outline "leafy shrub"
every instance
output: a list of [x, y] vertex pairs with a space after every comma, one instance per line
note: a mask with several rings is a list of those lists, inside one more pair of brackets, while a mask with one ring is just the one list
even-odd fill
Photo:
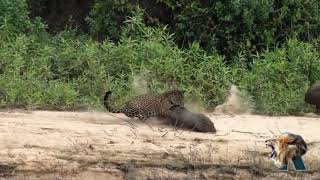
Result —
[[302, 42], [296, 39], [288, 40], [286, 45], [281, 48], [267, 50], [255, 57], [250, 70], [246, 68], [246, 55], [239, 52], [236, 63], [226, 64], [224, 58], [215, 53], [209, 54], [196, 42], [191, 43], [187, 49], [181, 49], [176, 46], [173, 35], [168, 32], [167, 26], [152, 27], [145, 25], [143, 17], [144, 11], [138, 8], [126, 22], [122, 29], [118, 43], [114, 43], [107, 40], [101, 43], [96, 42], [86, 35], [78, 35], [76, 31], [64, 31], [53, 36], [43, 31], [39, 33], [32, 32], [26, 33], [18, 33], [9, 37], [4, 30], [0, 34], [0, 85], [1, 106], [28, 106], [44, 108], [75, 109], [86, 107], [101, 108], [101, 98], [106, 90], [111, 90], [114, 94], [112, 98], [118, 106], [135, 94], [132, 83], [136, 75], [142, 75], [146, 81], [148, 90], [159, 92], [170, 89], [177, 88], [186, 90], [187, 100], [200, 100], [205, 107], [212, 108], [223, 103], [231, 84], [239, 85], [241, 89], [246, 91], [255, 102], [258, 112], [268, 114], [290, 114], [308, 110], [303, 100], [304, 93], [308, 85], [320, 79], [320, 55], [317, 51], [317, 40], [313, 44]]
[[[51, 108], [72, 109], [82, 107], [101, 107], [100, 99], [107, 88], [111, 90], [121, 97], [119, 102], [124, 101], [127, 96], [130, 95], [130, 82], [132, 74], [130, 66], [133, 62], [131, 58], [134, 52], [132, 48], [133, 44], [116, 45], [107, 41], [101, 44], [85, 36], [76, 35], [76, 31], [66, 31], [59, 34], [52, 36], [44, 32], [40, 34], [31, 33], [25, 34], [17, 34], [8, 38], [0, 42], [0, 64], [2, 68], [0, 74], [0, 94], [2, 98], [2, 105], [7, 106], [31, 106]], [[5, 37], [5, 34], [0, 34], [0, 38]]]
[[224, 60], [222, 57], [215, 55], [207, 55], [207, 53], [200, 48], [199, 44], [196, 43], [192, 44], [189, 50], [181, 50], [175, 45], [171, 34], [167, 33], [166, 27], [153, 28], [146, 26], [143, 22], [143, 11], [139, 10], [135, 12], [135, 16], [127, 21], [127, 25], [124, 29], [119, 46], [122, 50], [129, 46], [131, 51], [126, 53], [129, 57], [127, 62], [131, 65], [131, 71], [135, 74], [143, 74], [148, 81], [148, 85], [151, 91], [156, 91], [168, 89], [179, 88], [186, 90], [188, 98], [194, 98], [204, 101], [206, 107], [214, 107], [223, 102], [232, 80], [230, 76], [230, 69], [224, 64]]
[[9, 27], [8, 32], [12, 31], [16, 32], [19, 31], [23, 31], [31, 27], [31, 23], [28, 17], [27, 5], [25, 0], [0, 0], [0, 27], [8, 26]]
[[235, 0], [224, 1], [216, 0], [218, 1], [189, 1], [189, 3], [182, 3], [182, 11], [176, 16], [175, 23], [175, 30], [176, 38], [180, 45], [184, 46], [191, 42], [195, 41], [199, 42], [204, 49], [209, 52], [215, 52], [215, 48], [223, 55], [227, 56], [228, 60], [234, 58], [239, 52], [243, 51], [247, 56], [252, 57], [251, 53], [265, 49], [274, 47], [276, 45], [284, 43], [286, 39], [296, 36], [307, 41], [319, 36], [320, 22], [320, 15], [319, 11], [320, 5], [319, 1], [310, 1], [306, 2], [301, 0], [287, 1], [252, 0], [248, 1], [246, 0], [234, 1]]
[[103, 40], [107, 38], [113, 40], [117, 41], [120, 37], [121, 27], [127, 15], [129, 15], [129, 14], [131, 10], [130, 5], [127, 1], [127, 0], [122, 1], [112, 0], [100, 0], [96, 1], [89, 15], [86, 20], [88, 22], [90, 29], [90, 33], [95, 37], [101, 40]]
[[44, 103], [49, 107], [53, 107], [61, 109], [67, 109], [76, 105], [77, 101], [77, 98], [78, 94], [74, 86], [73, 87], [71, 83], [60, 82], [50, 81], [49, 86], [46, 91], [44, 96], [46, 100]]
[[[158, 26], [160, 23], [153, 23], [155, 18], [163, 25], [167, 25], [170, 32], [174, 34], [174, 40], [180, 47], [187, 48], [194, 42], [198, 42], [203, 49], [208, 53], [213, 54], [217, 52], [226, 57], [227, 62], [233, 61], [237, 62], [237, 54], [241, 52], [246, 56], [249, 64], [256, 51], [260, 52], [268, 48], [273, 48], [286, 42], [288, 38], [298, 37], [300, 40], [309, 41], [319, 36], [320, 22], [320, 15], [319, 11], [320, 5], [319, 1], [313, 0], [305, 2], [300, 0], [286, 1], [252, 0], [243, 0], [237, 1], [233, 0], [223, 1], [219, 0], [211, 1], [178, 1], [174, 0], [146, 1], [119, 1], [110, 0], [106, 1], [97, 1], [88, 19], [91, 28], [91, 32], [96, 36], [102, 36], [114, 40], [119, 40], [120, 34], [120, 30], [124, 25], [125, 17], [131, 14], [134, 7], [139, 6], [144, 8], [149, 13], [144, 15], [144, 23], [150, 26]], [[167, 13], [157, 13], [157, 11]]]
[[304, 94], [309, 85], [314, 82], [320, 79], [320, 58], [311, 45], [307, 43], [303, 43], [293, 39], [288, 41], [286, 46], [271, 52], [267, 51], [259, 55], [254, 59], [251, 71], [246, 74], [242, 81], [242, 82], [246, 88], [253, 96], [257, 106], [257, 111], [264, 114], [277, 114], [281, 115], [297, 113], [302, 111], [306, 108], [304, 100]]

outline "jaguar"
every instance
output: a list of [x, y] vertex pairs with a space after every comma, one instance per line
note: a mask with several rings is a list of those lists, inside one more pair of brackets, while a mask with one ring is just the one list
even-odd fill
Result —
[[115, 107], [110, 105], [109, 98], [112, 93], [111, 91], [106, 91], [104, 98], [104, 105], [107, 110], [112, 113], [123, 113], [127, 116], [131, 118], [137, 118], [142, 121], [144, 121], [149, 118], [154, 117], [170, 117], [171, 107], [175, 106], [179, 106], [184, 107], [184, 91], [180, 90], [170, 90], [163, 93], [149, 93], [136, 96], [131, 99], [125, 103], [123, 107]]

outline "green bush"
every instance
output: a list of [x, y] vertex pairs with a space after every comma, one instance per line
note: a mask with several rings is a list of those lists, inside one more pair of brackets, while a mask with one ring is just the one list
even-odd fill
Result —
[[0, 74], [2, 85], [0, 91], [4, 98], [1, 102], [5, 105], [36, 106], [51, 108], [72, 109], [85, 106], [100, 107], [102, 94], [108, 89], [114, 91], [114, 96], [120, 104], [135, 93], [132, 88], [131, 84], [135, 75], [144, 74], [148, 81], [149, 91], [161, 91], [179, 87], [186, 90], [189, 97], [194, 94], [204, 102], [211, 101], [206, 105], [212, 107], [223, 102], [229, 83], [229, 73], [230, 69], [225, 66], [222, 58], [218, 56], [208, 56], [197, 44], [193, 44], [190, 50], [181, 50], [175, 46], [171, 35], [167, 33], [166, 28], [152, 28], [145, 26], [142, 19], [143, 11], [137, 10], [135, 16], [128, 21], [123, 31], [122, 37], [117, 45], [108, 41], [100, 44], [84, 36], [78, 36], [73, 32], [65, 32], [52, 36], [41, 36], [34, 34], [17, 35], [12, 37], [5, 42], [0, 42], [0, 55], [1, 63], [5, 65], [4, 73]]
[[186, 90], [188, 98], [194, 98], [203, 102], [206, 107], [214, 107], [224, 101], [228, 89], [231, 83], [230, 70], [224, 63], [224, 59], [222, 57], [215, 55], [207, 55], [207, 53], [200, 48], [199, 44], [196, 43], [192, 44], [189, 50], [180, 50], [174, 43], [172, 35], [167, 33], [166, 27], [154, 28], [146, 26], [143, 22], [143, 11], [138, 9], [134, 17], [128, 20], [123, 32], [121, 41], [118, 47], [121, 49], [128, 49], [127, 56], [128, 61], [127, 62], [130, 66], [133, 74], [143, 74], [145, 79], [149, 82], [148, 85], [150, 91], [156, 91], [175, 88], [180, 88]]
[[[35, 34], [23, 35], [17, 35], [4, 42], [0, 42], [0, 59], [5, 68], [3, 73], [0, 76], [1, 81], [4, 85], [0, 88], [4, 98], [1, 103], [11, 105], [29, 105], [49, 107], [72, 108], [83, 105], [82, 101], [87, 101], [85, 97], [98, 93], [103, 93], [106, 76], [103, 63], [100, 63], [102, 57], [98, 43], [90, 40], [79, 37], [75, 40], [71, 33], [54, 36], [56, 37], [44, 36], [39, 36]], [[79, 101], [79, 96], [83, 100]]]
[[97, 0], [94, 5], [89, 15], [86, 20], [89, 24], [90, 30], [91, 35], [96, 38], [100, 40], [107, 39], [105, 38], [110, 39], [115, 41], [119, 40], [121, 31], [121, 28], [125, 19], [127, 15], [129, 15], [131, 10], [130, 5], [127, 0], [122, 1], [114, 0]]
[[144, 11], [139, 8], [131, 13], [135, 15], [128, 19], [122, 29], [118, 43], [114, 43], [107, 40], [101, 43], [95, 41], [85, 35], [78, 35], [77, 31], [64, 31], [55, 35], [51, 35], [40, 29], [38, 34], [34, 31], [26, 33], [7, 34], [5, 30], [0, 32], [0, 101], [2, 107], [31, 107], [53, 109], [77, 109], [86, 107], [101, 108], [102, 104], [101, 100], [106, 90], [114, 92], [112, 98], [118, 106], [138, 92], [131, 86], [135, 77], [141, 75], [147, 82], [147, 90], [157, 92], [177, 88], [186, 90], [187, 100], [199, 100], [206, 108], [212, 108], [224, 102], [231, 84], [237, 85], [248, 94], [255, 102], [258, 113], [278, 115], [292, 114], [310, 110], [304, 102], [304, 93], [309, 84], [320, 80], [320, 62], [317, 41], [310, 43], [305, 43], [295, 39], [288, 40], [282, 48], [267, 50], [255, 56], [251, 68], [247, 68], [246, 55], [242, 53], [238, 54], [236, 63], [226, 64], [224, 58], [216, 53], [208, 54], [197, 41], [192, 43], [185, 49], [180, 49], [174, 42], [174, 36], [170, 34], [167, 26], [152, 27], [145, 25], [143, 17]]
[[262, 0], [241, 0], [237, 1], [233, 0], [223, 1], [219, 0], [211, 1], [186, 1], [166, 0], [139, 2], [141, 1], [119, 1], [110, 0], [106, 1], [97, 1], [88, 19], [91, 29], [92, 34], [99, 37], [107, 37], [113, 40], [119, 40], [120, 36], [120, 30], [124, 25], [125, 16], [131, 15], [133, 7], [139, 6], [144, 8], [147, 12], [143, 18], [145, 23], [149, 26], [158, 26], [159, 23], [152, 23], [155, 21], [167, 25], [170, 32], [174, 34], [174, 40], [180, 47], [187, 48], [194, 42], [198, 42], [203, 49], [208, 53], [213, 54], [218, 53], [226, 57], [226, 61], [237, 61], [237, 56], [241, 51], [247, 58], [249, 64], [253, 56], [256, 52], [261, 52], [268, 48], [273, 48], [286, 42], [288, 38], [296, 37], [303, 41], [310, 41], [320, 35], [320, 1], [314, 0], [309, 1], [293, 0], [276, 1]]
[[195, 41], [199, 42], [206, 51], [210, 52], [216, 49], [229, 60], [235, 57], [237, 53], [243, 51], [247, 56], [252, 57], [251, 53], [255, 54], [256, 51], [260, 51], [267, 48], [271, 48], [286, 41], [286, 39], [296, 36], [307, 41], [319, 36], [320, 22], [320, 15], [319, 10], [320, 6], [320, 2], [315, 0], [306, 2], [301, 0], [285, 1], [253, 0], [247, 1], [248, 0], [233, 1], [235, 0], [223, 1], [218, 0], [216, 1], [190, 1], [190, 3], [182, 3], [182, 11], [176, 16], [175, 23], [175, 32], [177, 41], [183, 46], [191, 42]]
[[307, 109], [304, 99], [304, 94], [311, 83], [320, 79], [320, 57], [309, 43], [303, 43], [293, 39], [288, 41], [285, 47], [277, 49], [274, 51], [267, 51], [257, 56], [254, 60], [252, 66], [252, 70], [246, 74], [241, 83], [241, 86], [248, 90], [254, 98], [257, 108], [257, 112], [265, 114], [276, 115], [282, 115], [299, 113]]
[[28, 17], [27, 5], [25, 0], [0, 0], [0, 26], [2, 30], [5, 26], [9, 27], [7, 32], [13, 31], [14, 32], [18, 32], [26, 30], [31, 27], [31, 23]]
[[29, 16], [29, 13], [27, 9], [27, 5], [26, 0], [0, 0], [0, 32], [1, 38], [0, 40], [4, 40], [10, 36], [15, 34], [18, 33], [28, 33], [32, 32], [40, 34], [43, 34], [45, 26], [46, 25], [42, 23], [39, 18], [35, 18], [34, 20], [30, 20]]

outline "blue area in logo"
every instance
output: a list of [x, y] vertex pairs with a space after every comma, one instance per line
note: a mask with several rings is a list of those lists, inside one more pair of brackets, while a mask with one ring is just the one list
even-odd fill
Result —
[[[294, 166], [296, 171], [306, 171], [306, 168], [304, 163], [301, 157], [302, 156], [298, 156], [292, 159], [293, 163]], [[288, 171], [288, 164], [285, 165], [281, 168], [278, 170], [283, 171]]]
[[306, 168], [302, 159], [301, 156], [298, 156], [292, 159], [296, 172], [297, 171], [306, 171]]

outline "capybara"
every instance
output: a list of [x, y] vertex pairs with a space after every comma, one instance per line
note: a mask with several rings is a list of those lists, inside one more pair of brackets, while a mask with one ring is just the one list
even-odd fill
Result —
[[313, 85], [309, 87], [305, 95], [305, 102], [309, 103], [309, 104], [317, 106], [316, 107], [316, 114], [319, 114], [320, 116], [320, 84], [313, 84]]
[[179, 106], [174, 106], [170, 108], [172, 112], [170, 116], [171, 117], [166, 117], [169, 124], [173, 125], [178, 128], [183, 128], [198, 132], [210, 132], [215, 133], [216, 129], [213, 122], [206, 116], [204, 114], [191, 112], [187, 108]]

